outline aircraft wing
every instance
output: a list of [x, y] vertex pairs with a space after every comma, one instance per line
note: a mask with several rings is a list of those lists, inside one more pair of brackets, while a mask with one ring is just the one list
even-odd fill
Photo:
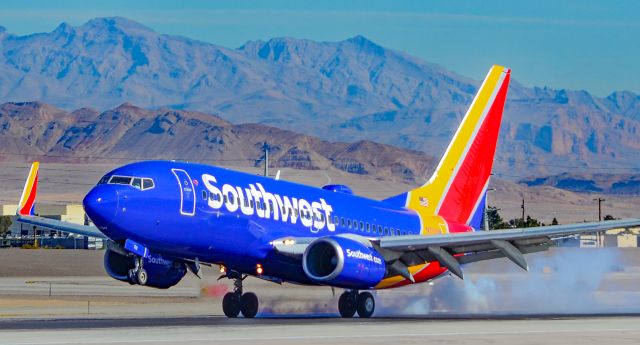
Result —
[[15, 221], [22, 223], [58, 231], [62, 231], [75, 234], [93, 237], [107, 239], [107, 236], [100, 232], [97, 227], [88, 225], [83, 225], [37, 216], [30, 216], [18, 215]]
[[619, 228], [627, 228], [640, 226], [640, 219], [627, 219], [620, 220], [586, 223], [578, 223], [563, 225], [547, 226], [524, 228], [517, 228], [501, 230], [481, 231], [462, 233], [453, 233], [429, 236], [415, 236], [385, 237], [380, 240], [380, 247], [395, 250], [417, 250], [435, 246], [455, 248], [461, 246], [476, 245], [490, 242], [491, 241], [507, 241], [524, 242], [540, 238], [555, 239], [583, 233], [594, 233]]
[[427, 261], [437, 261], [453, 273], [462, 278], [461, 264], [504, 257], [508, 258], [526, 271], [528, 267], [523, 254], [544, 251], [554, 244], [553, 240], [579, 234], [602, 232], [610, 229], [636, 227], [640, 225], [640, 219], [627, 219], [622, 220], [586, 223], [580, 223], [552, 226], [471, 232], [467, 233], [456, 233], [428, 236], [414, 236], [386, 237], [381, 239], [378, 245], [382, 254], [386, 257], [394, 252], [402, 263], [409, 266]]
[[[554, 240], [580, 234], [601, 232], [612, 229], [636, 227], [640, 226], [640, 219], [626, 219], [621, 220], [587, 223], [579, 223], [563, 225], [460, 233], [451, 233], [439, 235], [425, 236], [416, 235], [410, 236], [397, 236], [369, 239], [372, 245], [385, 259], [389, 267], [392, 271], [413, 281], [407, 267], [437, 261], [458, 277], [463, 278], [461, 264], [506, 257], [522, 268], [527, 270], [528, 266], [523, 254], [545, 251], [554, 244]], [[308, 245], [313, 242], [315, 238], [302, 237], [298, 238], [284, 238], [271, 242], [275, 250], [281, 254], [288, 256], [301, 258]]]

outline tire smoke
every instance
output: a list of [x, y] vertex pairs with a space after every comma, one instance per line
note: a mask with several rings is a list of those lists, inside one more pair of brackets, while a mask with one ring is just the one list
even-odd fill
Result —
[[437, 279], [431, 284], [420, 284], [399, 289], [379, 292], [377, 315], [438, 315], [442, 316], [475, 315], [605, 314], [640, 313], [640, 271], [637, 259], [640, 251], [636, 249], [629, 255], [624, 255], [620, 248], [553, 248], [550, 252], [527, 255], [530, 271], [523, 271], [505, 259], [467, 265], [464, 269], [465, 280], [452, 276]]

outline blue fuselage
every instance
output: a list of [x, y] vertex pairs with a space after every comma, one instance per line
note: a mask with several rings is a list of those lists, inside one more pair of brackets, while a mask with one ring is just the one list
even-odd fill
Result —
[[305, 275], [299, 261], [276, 253], [270, 243], [274, 240], [288, 237], [305, 238], [350, 233], [373, 238], [419, 234], [421, 228], [420, 219], [414, 211], [386, 202], [373, 200], [345, 193], [327, 190], [206, 165], [166, 161], [149, 161], [130, 164], [111, 171], [85, 196], [84, 205], [86, 212], [99, 229], [115, 242], [122, 242], [129, 239], [145, 245], [150, 250], [165, 256], [211, 263], [223, 264], [227, 267], [246, 274], [255, 274], [256, 264], [262, 264], [265, 276], [292, 282], [312, 284]]

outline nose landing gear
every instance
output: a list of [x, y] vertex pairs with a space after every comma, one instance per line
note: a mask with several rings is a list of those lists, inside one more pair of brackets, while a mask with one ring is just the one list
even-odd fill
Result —
[[370, 292], [360, 292], [359, 294], [357, 290], [346, 290], [340, 297], [338, 303], [338, 309], [342, 318], [350, 318], [354, 316], [356, 311], [361, 318], [367, 318], [371, 317], [375, 310], [375, 300], [373, 296]]
[[135, 264], [134, 268], [130, 269], [128, 272], [128, 282], [132, 285], [138, 284], [143, 286], [147, 284], [148, 280], [148, 276], [147, 272], [143, 267], [143, 258], [136, 256], [135, 260]]
[[226, 294], [223, 299], [222, 304], [223, 311], [226, 316], [230, 318], [236, 318], [241, 313], [246, 318], [254, 318], [258, 312], [259, 304], [256, 294], [249, 292], [243, 294], [243, 287], [242, 285], [243, 281], [247, 276], [234, 271], [229, 271], [227, 274], [219, 278], [220, 279], [225, 277], [234, 280], [234, 291]]

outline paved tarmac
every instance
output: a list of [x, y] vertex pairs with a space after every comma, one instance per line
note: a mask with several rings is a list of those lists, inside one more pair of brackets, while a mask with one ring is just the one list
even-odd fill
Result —
[[220, 297], [230, 289], [230, 280], [217, 281], [218, 272], [209, 269], [203, 281], [189, 274], [179, 285], [167, 290], [153, 289], [115, 281], [104, 274], [94, 276], [101, 258], [97, 255], [86, 258], [94, 268], [82, 275], [81, 266], [52, 276], [44, 276], [46, 266], [58, 258], [43, 251], [30, 252], [24, 260], [32, 265], [28, 275], [13, 268], [20, 267], [17, 263], [0, 278], [0, 344], [256, 344], [449, 344], [640, 344], [640, 268], [637, 251], [583, 250], [558, 249], [551, 252], [530, 256], [530, 272], [523, 272], [505, 259], [466, 267], [464, 282], [455, 277], [445, 277], [430, 284], [418, 284], [398, 289], [376, 291], [376, 317], [368, 320], [337, 318], [337, 299], [341, 290], [332, 291], [329, 287], [300, 287], [288, 284], [282, 286], [254, 279], [246, 279], [246, 290], [256, 292], [260, 300], [260, 315], [256, 320], [222, 318]]
[[428, 343], [449, 344], [637, 344], [640, 337], [640, 316], [609, 316], [587, 317], [567, 316], [557, 317], [548, 315], [542, 317], [486, 318], [478, 316], [467, 318], [463, 316], [455, 318], [376, 318], [367, 320], [328, 318], [300, 318], [228, 319], [221, 317], [148, 318], [128, 319], [6, 320], [0, 321], [0, 344], [26, 345], [73, 344], [229, 344], [377, 344], [424, 344]]

